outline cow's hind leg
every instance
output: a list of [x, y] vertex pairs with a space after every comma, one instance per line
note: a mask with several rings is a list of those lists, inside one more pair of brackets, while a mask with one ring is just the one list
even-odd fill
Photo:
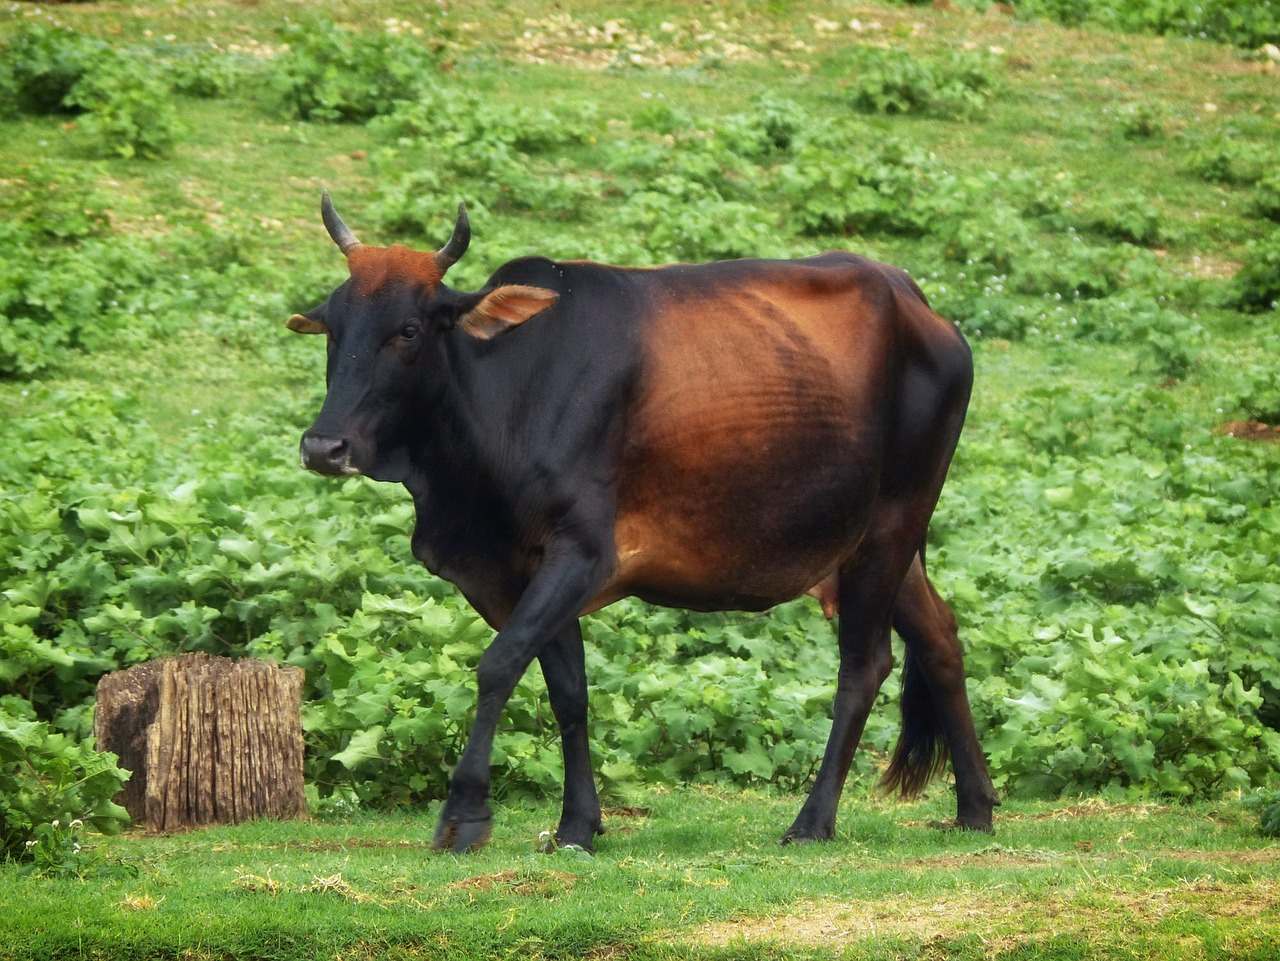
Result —
[[603, 833], [601, 809], [591, 767], [588, 738], [588, 689], [580, 624], [576, 621], [537, 654], [546, 683], [552, 708], [561, 732], [564, 763], [564, 792], [562, 814], [555, 836], [559, 845], [575, 845], [592, 852], [596, 835]]
[[831, 732], [813, 788], [795, 821], [783, 837], [783, 842], [825, 840], [834, 837], [837, 807], [855, 751], [878, 692], [891, 669], [890, 627], [893, 602], [909, 559], [890, 537], [874, 537], [868, 534], [854, 559], [838, 571], [840, 661]]
[[965, 687], [963, 660], [954, 614], [928, 580], [922, 556], [916, 555], [902, 584], [893, 612], [893, 626], [906, 644], [902, 700], [903, 727], [894, 756], [882, 783], [906, 797], [917, 795], [950, 755], [956, 780], [957, 806], [956, 826], [965, 829], [991, 831], [993, 807], [999, 804], [978, 740]]

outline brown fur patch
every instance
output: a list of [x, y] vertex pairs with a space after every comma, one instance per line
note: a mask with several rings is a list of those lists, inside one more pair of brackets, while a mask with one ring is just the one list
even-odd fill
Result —
[[348, 265], [358, 293], [363, 296], [371, 296], [388, 284], [398, 283], [408, 287], [422, 287], [432, 291], [440, 282], [443, 274], [436, 262], [434, 253], [416, 251], [399, 244], [386, 248], [362, 246], [352, 251], [348, 258]]
[[[863, 517], [841, 510], [838, 524], [825, 522], [833, 504], [862, 504], [874, 469], [857, 456], [874, 442], [890, 336], [885, 312], [865, 303], [852, 265], [840, 262], [757, 269], [750, 277], [675, 273], [653, 306], [643, 334], [645, 376], [629, 418], [616, 532], [619, 584], [665, 603], [679, 601], [688, 584], [720, 603], [759, 608], [793, 598], [824, 582], [847, 557]], [[804, 475], [821, 480], [806, 486], [783, 482]]]

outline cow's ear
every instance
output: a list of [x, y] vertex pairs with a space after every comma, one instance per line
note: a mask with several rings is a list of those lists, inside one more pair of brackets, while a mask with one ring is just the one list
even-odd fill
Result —
[[328, 329], [324, 319], [324, 306], [322, 305], [304, 314], [294, 314], [286, 322], [286, 327], [292, 331], [305, 334], [318, 334], [327, 333]]
[[520, 285], [508, 285], [499, 287], [485, 295], [480, 301], [460, 318], [459, 323], [469, 334], [479, 339], [490, 339], [517, 325], [521, 324], [555, 304], [559, 296], [556, 292], [544, 288]]

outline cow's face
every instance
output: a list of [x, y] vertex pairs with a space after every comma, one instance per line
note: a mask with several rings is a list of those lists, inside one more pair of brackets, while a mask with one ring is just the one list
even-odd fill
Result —
[[327, 335], [327, 396], [315, 424], [302, 436], [301, 451], [302, 466], [330, 476], [364, 474], [380, 480], [405, 481], [410, 468], [409, 453], [418, 445], [450, 380], [447, 340], [456, 337], [492, 338], [553, 305], [558, 295], [542, 288], [507, 285], [466, 294], [443, 285], [444, 273], [466, 250], [471, 232], [464, 208], [460, 206], [453, 236], [441, 251], [426, 254], [400, 246], [380, 248], [361, 245], [335, 212], [326, 193], [322, 200], [322, 216], [331, 236], [347, 257], [351, 276], [323, 304], [308, 313], [291, 316], [286, 325], [295, 332]]

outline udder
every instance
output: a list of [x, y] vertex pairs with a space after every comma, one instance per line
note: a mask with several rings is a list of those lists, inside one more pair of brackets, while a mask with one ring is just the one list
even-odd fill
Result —
[[831, 619], [839, 612], [838, 587], [838, 574], [833, 572], [806, 591], [807, 595], [814, 597], [819, 603], [826, 619]]

